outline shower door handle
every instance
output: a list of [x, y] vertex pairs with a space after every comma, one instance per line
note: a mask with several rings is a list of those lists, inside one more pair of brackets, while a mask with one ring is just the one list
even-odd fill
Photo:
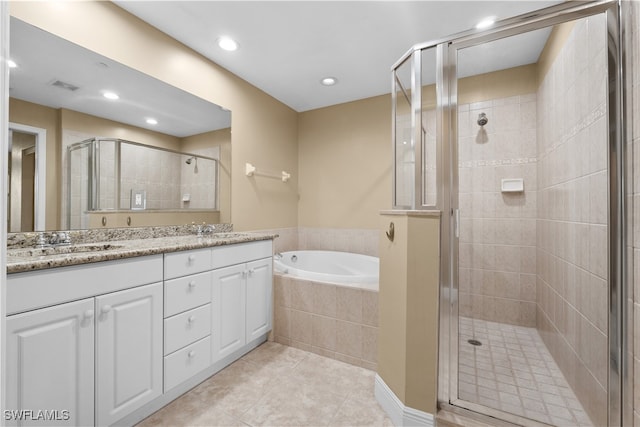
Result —
[[460, 217], [460, 213], [459, 209], [455, 209], [453, 210], [454, 228], [454, 233], [456, 238], [459, 238], [459, 229]]

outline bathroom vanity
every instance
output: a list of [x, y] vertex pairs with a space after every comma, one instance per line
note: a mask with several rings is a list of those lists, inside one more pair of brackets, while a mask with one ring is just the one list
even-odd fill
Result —
[[[37, 249], [8, 249], [7, 312], [7, 409], [33, 411], [46, 411], [40, 425], [50, 425], [54, 419], [63, 425], [132, 425], [154, 412], [266, 340], [272, 324], [272, 235], [248, 233], [222, 233], [196, 237], [192, 235], [125, 240], [89, 245], [91, 251], [78, 244], [67, 253], [39, 254]], [[7, 425], [20, 424], [8, 419]]]

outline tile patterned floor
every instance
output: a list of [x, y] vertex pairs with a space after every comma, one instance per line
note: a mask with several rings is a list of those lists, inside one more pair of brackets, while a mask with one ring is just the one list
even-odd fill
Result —
[[141, 422], [137, 427], [162, 426], [370, 426], [392, 426], [391, 421], [377, 403], [374, 394], [374, 372], [277, 343], [267, 342]]
[[[591, 422], [543, 342], [535, 328], [522, 327], [461, 317], [460, 321], [459, 370], [459, 395], [461, 399], [495, 408], [556, 426], [592, 426]], [[482, 346], [475, 346], [468, 343], [469, 338], [482, 341]]]

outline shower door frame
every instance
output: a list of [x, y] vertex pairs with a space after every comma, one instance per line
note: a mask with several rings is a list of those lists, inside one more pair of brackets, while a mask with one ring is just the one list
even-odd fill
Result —
[[[441, 130], [443, 180], [441, 189], [442, 195], [440, 307], [440, 318], [438, 400], [439, 407], [493, 422], [499, 420], [525, 425], [543, 425], [535, 421], [478, 404], [458, 399], [458, 261], [458, 207], [457, 50], [590, 16], [605, 13], [607, 24], [608, 88], [607, 114], [609, 127], [608, 132], [608, 280], [609, 290], [608, 319], [608, 352], [609, 356], [608, 391], [608, 425], [619, 425], [632, 418], [630, 398], [633, 385], [629, 363], [627, 359], [628, 345], [626, 338], [631, 327], [626, 303], [628, 290], [626, 257], [625, 188], [625, 148], [624, 105], [622, 86], [626, 53], [624, 52], [621, 11], [623, 7], [620, 0], [607, 0], [575, 4], [570, 2], [536, 11], [502, 21], [490, 30], [465, 32], [445, 40], [417, 45], [413, 49], [413, 55], [419, 55], [422, 49], [437, 46], [439, 51], [437, 69], [443, 71], [437, 75], [439, 125]], [[419, 81], [420, 73], [418, 68], [415, 78]]]

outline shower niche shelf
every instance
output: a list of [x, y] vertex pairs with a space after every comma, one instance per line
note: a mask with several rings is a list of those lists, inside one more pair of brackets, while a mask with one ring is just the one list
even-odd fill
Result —
[[524, 192], [524, 180], [521, 178], [515, 178], [511, 179], [501, 179], [501, 192], [506, 193], [519, 193]]

